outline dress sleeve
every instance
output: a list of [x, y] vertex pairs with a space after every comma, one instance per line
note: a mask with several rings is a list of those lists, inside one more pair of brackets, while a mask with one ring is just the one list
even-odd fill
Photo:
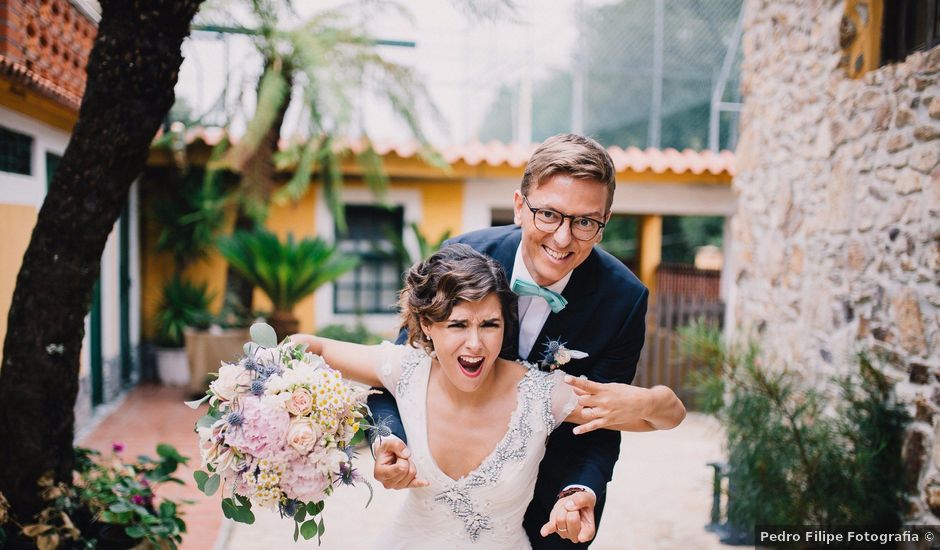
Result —
[[555, 419], [555, 426], [559, 426], [578, 405], [577, 396], [572, 387], [564, 382], [565, 371], [557, 370], [550, 374], [553, 384], [551, 395], [551, 403], [552, 413]]
[[383, 341], [380, 345], [381, 359], [376, 366], [376, 373], [383, 386], [392, 396], [397, 397], [397, 391], [398, 385], [402, 372], [402, 360], [407, 349], [405, 345], [397, 345], [387, 341]]

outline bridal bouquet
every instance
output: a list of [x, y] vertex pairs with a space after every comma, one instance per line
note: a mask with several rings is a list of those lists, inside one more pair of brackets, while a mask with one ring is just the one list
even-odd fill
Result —
[[321, 536], [324, 530], [322, 517], [323, 501], [339, 484], [352, 485], [362, 479], [353, 467], [353, 447], [365, 438], [368, 390], [356, 388], [347, 383], [318, 356], [305, 351], [305, 345], [292, 343], [288, 337], [278, 345], [274, 330], [266, 323], [251, 326], [252, 341], [244, 345], [245, 356], [236, 363], [223, 363], [205, 398], [187, 404], [194, 408], [208, 400], [209, 412], [196, 423], [203, 470], [195, 472], [194, 477], [200, 490], [210, 496], [223, 487], [222, 511], [227, 518], [248, 524], [253, 523], [252, 505], [275, 509], [294, 520], [294, 539]]

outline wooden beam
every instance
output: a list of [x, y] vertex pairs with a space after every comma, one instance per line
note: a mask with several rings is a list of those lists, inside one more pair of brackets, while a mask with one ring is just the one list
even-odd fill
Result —
[[639, 276], [644, 285], [650, 290], [651, 296], [655, 296], [656, 271], [661, 262], [662, 236], [662, 216], [655, 215], [640, 216]]

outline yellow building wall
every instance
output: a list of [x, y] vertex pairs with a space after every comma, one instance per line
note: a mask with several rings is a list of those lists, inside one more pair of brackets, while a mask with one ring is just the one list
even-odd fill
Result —
[[462, 232], [463, 222], [463, 187], [465, 183], [461, 180], [442, 180], [430, 181], [404, 180], [400, 181], [396, 180], [393, 188], [419, 190], [422, 195], [422, 217], [418, 227], [420, 231], [429, 241], [436, 241], [444, 232], [449, 230], [452, 237]]
[[[390, 189], [416, 190], [421, 193], [422, 214], [418, 228], [428, 240], [436, 240], [448, 229], [453, 236], [459, 234], [462, 228], [463, 194], [463, 180], [404, 180], [392, 179]], [[154, 318], [160, 304], [163, 284], [172, 276], [173, 262], [169, 254], [155, 252], [151, 246], [157, 240], [158, 228], [148, 222], [144, 242], [148, 244], [142, 252], [142, 308], [144, 335], [151, 339], [155, 333]], [[282, 205], [272, 205], [266, 226], [282, 239], [290, 232], [297, 239], [316, 236], [316, 215], [319, 184], [313, 184], [307, 194], [299, 201]], [[197, 262], [186, 270], [185, 277], [193, 282], [205, 282], [213, 296], [212, 311], [217, 312], [222, 306], [227, 263], [214, 251], [205, 259]], [[315, 297], [311, 295], [300, 302], [293, 311], [300, 322], [300, 331], [309, 332], [317, 331]], [[257, 288], [254, 295], [255, 309], [266, 311], [271, 309], [270, 300]], [[350, 188], [359, 187], [355, 177], [346, 184]], [[226, 224], [226, 234], [231, 231], [233, 219]]]
[[[8, 316], [17, 277], [27, 247], [38, 216], [38, 209], [33, 206], [0, 204], [0, 262], [0, 324], [0, 343], [4, 341], [7, 328]], [[2, 359], [2, 344], [0, 344], [0, 361]]]

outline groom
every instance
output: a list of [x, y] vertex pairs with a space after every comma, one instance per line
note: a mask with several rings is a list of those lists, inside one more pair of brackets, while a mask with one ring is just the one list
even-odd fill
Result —
[[[607, 151], [593, 140], [579, 135], [565, 134], [551, 137], [539, 146], [528, 162], [520, 188], [514, 194], [514, 225], [480, 230], [454, 238], [449, 243], [462, 242], [496, 259], [507, 272], [514, 290], [519, 294], [518, 356], [536, 364], [543, 360], [548, 340], [562, 341], [568, 349], [586, 352], [588, 357], [572, 360], [562, 368], [569, 374], [600, 382], [632, 383], [644, 340], [648, 291], [632, 272], [613, 256], [593, 246], [602, 239], [604, 226], [610, 218], [615, 182], [615, 169]], [[539, 472], [534, 497], [525, 514], [524, 525], [534, 549], [584, 548], [593, 537], [606, 500], [606, 492], [620, 448], [620, 432], [597, 429], [579, 436], [572, 433], [573, 424], [564, 424], [551, 434]], [[391, 437], [377, 444], [375, 477], [389, 489], [421, 485], [403, 442]], [[369, 404], [376, 418], [392, 416], [395, 436], [405, 439], [393, 398], [383, 395], [370, 398]], [[666, 403], [650, 403], [642, 409], [654, 417], [632, 419], [647, 422], [652, 430], [658, 427], [656, 414], [665, 414]], [[630, 391], [646, 391], [623, 385]]]

